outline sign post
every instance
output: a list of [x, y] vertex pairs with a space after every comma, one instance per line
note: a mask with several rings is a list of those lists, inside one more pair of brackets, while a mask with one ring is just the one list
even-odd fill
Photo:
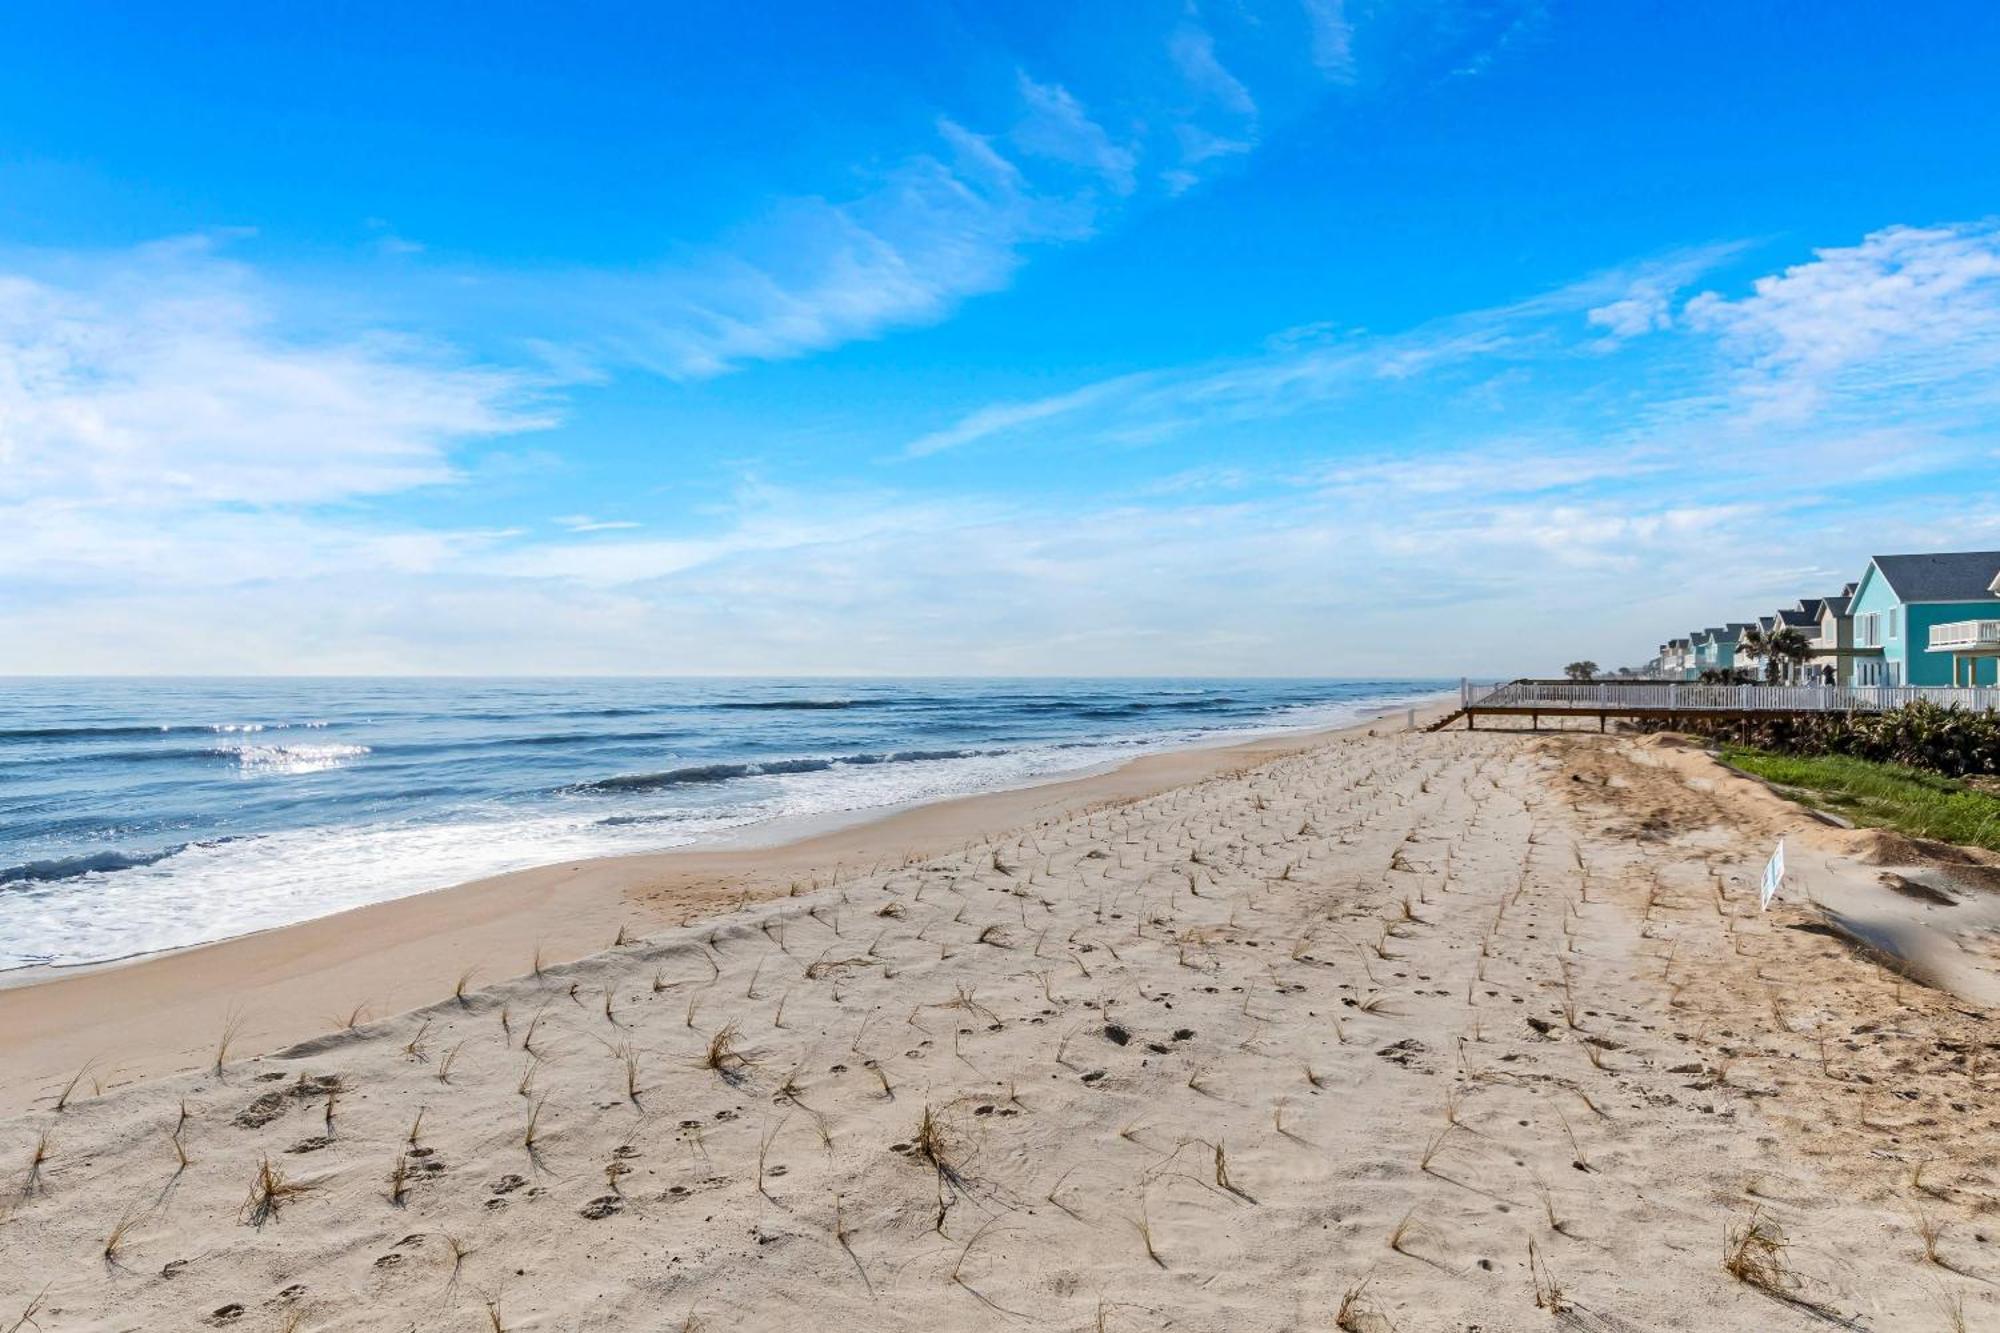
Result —
[[1784, 878], [1785, 870], [1784, 842], [1781, 837], [1774, 854], [1767, 863], [1763, 875], [1760, 893], [1760, 910], [1767, 910], [1776, 896]]

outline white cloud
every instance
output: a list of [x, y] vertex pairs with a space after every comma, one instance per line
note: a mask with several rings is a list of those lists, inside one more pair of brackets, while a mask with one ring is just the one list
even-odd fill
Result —
[[1740, 246], [1715, 244], [1600, 273], [1519, 302], [1435, 319], [1401, 332], [1380, 334], [1318, 322], [1271, 335], [1261, 356], [1167, 368], [1087, 384], [1037, 400], [983, 406], [919, 441], [908, 452], [926, 453], [1059, 424], [1099, 437], [1147, 441], [1207, 424], [1278, 417], [1437, 374], [1489, 363], [1584, 356], [1588, 349], [1576, 331], [1579, 316], [1600, 327], [1589, 315], [1643, 291], [1663, 300], [1739, 250]]
[[[1651, 635], [1644, 602], [1769, 543], [1769, 519], [1757, 509], [1657, 501], [1495, 505], [1476, 493], [1382, 505], [1379, 495], [1299, 492], [1253, 499], [1070, 507], [970, 495], [934, 502], [879, 495], [802, 494], [763, 489], [706, 535], [661, 541], [463, 543], [338, 553], [322, 533], [306, 549], [406, 570], [392, 599], [358, 567], [307, 561], [281, 579], [165, 580], [75, 596], [54, 612], [26, 605], [0, 610], [0, 669], [75, 669], [111, 662], [155, 670], [592, 671], [731, 672], [1453, 672], [1534, 667], [1552, 643], [1595, 654], [1625, 624]], [[302, 534], [242, 530], [225, 539], [298, 545]], [[1537, 570], [1537, 599], [1521, 601], [1520, 571]], [[228, 623], [225, 639], [190, 628]]]
[[1686, 303], [1685, 316], [1692, 328], [1716, 335], [1739, 366], [1737, 390], [1758, 415], [1778, 420], [1803, 420], [1835, 398], [1855, 399], [1884, 394], [1920, 395], [1954, 383], [1961, 388], [2000, 383], [2000, 225], [1984, 223], [1933, 227], [1894, 226], [1869, 234], [1856, 246], [1816, 250], [1813, 260], [1757, 280], [1750, 295], [1732, 300], [1710, 291]]
[[1133, 148], [1114, 143], [1102, 126], [1090, 118], [1078, 100], [1061, 85], [1038, 83], [1023, 70], [1017, 78], [1026, 113], [1012, 133], [1012, 140], [1025, 152], [1080, 167], [1100, 175], [1117, 193], [1128, 194], [1134, 189], [1137, 154]]
[[601, 520], [588, 515], [568, 515], [555, 518], [554, 523], [573, 533], [585, 533], [636, 529], [642, 526], [638, 521], [626, 520]]
[[[429, 281], [437, 300], [467, 310], [485, 326], [534, 324], [521, 339], [570, 384], [632, 366], [677, 379], [700, 379], [940, 322], [967, 300], [1002, 290], [1038, 249], [1092, 238], [1150, 197], [1180, 195], [1258, 145], [1266, 115], [1253, 82], [1268, 90], [1273, 121], [1297, 115], [1325, 93], [1328, 76], [1350, 72], [1353, 29], [1342, 0], [1304, 0], [1304, 24], [1274, 24], [1256, 12], [1221, 13], [1232, 63], [1256, 74], [1243, 78], [1224, 61], [1195, 7], [1122, 16], [1096, 78], [1061, 82], [1017, 68], [1011, 107], [939, 108], [934, 139], [877, 147], [848, 165], [849, 187], [809, 191], [772, 181], [768, 207], [706, 242], [665, 237], [659, 261], [526, 272], [458, 270], [408, 263], [410, 283]], [[1456, 40], [1443, 26], [1404, 28], [1413, 65]], [[385, 219], [369, 220], [386, 245], [405, 250]]]
[[974, 411], [950, 426], [917, 439], [904, 448], [904, 456], [914, 458], [927, 456], [968, 444], [1036, 422], [1055, 418], [1105, 400], [1145, 382], [1146, 375], [1132, 375], [1101, 381], [1067, 393], [1023, 402], [990, 405]]
[[720, 375], [756, 361], [781, 360], [943, 319], [964, 299], [1004, 288], [1032, 246], [1087, 239], [1098, 228], [1098, 206], [1087, 190], [1062, 181], [1043, 188], [987, 137], [940, 117], [935, 150], [913, 155], [879, 177], [873, 187], [849, 200], [789, 199], [702, 254], [653, 272], [578, 272], [537, 279], [496, 279], [500, 293], [570, 324], [569, 342], [590, 348], [590, 357], [684, 379]]
[[1675, 466], [1671, 454], [1602, 445], [1587, 447], [1528, 439], [1516, 441], [1491, 441], [1476, 452], [1457, 451], [1416, 458], [1385, 457], [1345, 459], [1322, 467], [1303, 480], [1355, 496], [1373, 493], [1392, 503], [1405, 503], [1415, 498], [1471, 495], [1492, 498], [1592, 487], [1608, 482], [1625, 482], [1669, 472]]
[[1604, 328], [1613, 339], [1627, 339], [1672, 327], [1671, 301], [1669, 293], [1656, 290], [1635, 290], [1630, 296], [1588, 310], [1587, 319], [1592, 326]]
[[483, 299], [563, 313], [571, 359], [590, 365], [634, 365], [675, 378], [707, 377], [942, 321], [968, 299], [1004, 289], [1037, 249], [1090, 239], [1143, 198], [1142, 180], [1171, 196], [1197, 184], [1221, 161], [1252, 151], [1258, 139], [1258, 106], [1249, 86], [1222, 64], [1209, 31], [1189, 16], [1167, 31], [1134, 22], [1133, 49], [1152, 48], [1112, 83], [1124, 92], [1096, 115], [1075, 88], [1018, 70], [1013, 111], [977, 125], [964, 116], [938, 115], [935, 140], [860, 175], [866, 183], [851, 196], [792, 196], [701, 250], [651, 268], [482, 278]]
[[1169, 48], [1175, 64], [1191, 88], [1201, 97], [1238, 116], [1248, 119], [1257, 116], [1257, 105], [1248, 88], [1222, 64], [1216, 53], [1212, 34], [1191, 17], [1172, 34]]
[[549, 415], [531, 404], [529, 382], [519, 376], [465, 365], [426, 345], [381, 332], [314, 340], [286, 336], [276, 325], [269, 297], [243, 269], [216, 259], [204, 244], [187, 241], [110, 259], [61, 279], [0, 274], [0, 502], [112, 501], [142, 505], [324, 502], [442, 482], [454, 476], [449, 450], [466, 441], [545, 426]]
[[1312, 58], [1316, 66], [1329, 75], [1338, 78], [1347, 78], [1353, 75], [1353, 29], [1346, 16], [1344, 0], [1302, 0], [1310, 28]]
[[[1649, 645], [1814, 562], [1837, 566], [1854, 543], [1977, 540], [1991, 508], [1955, 507], [1949, 529], [1890, 512], [1874, 487], [1866, 529], [1843, 535], [1842, 486], [1895, 469], [1969, 467], [1992, 449], [1881, 421], [1811, 436], [1812, 468], [1799, 468], [1800, 436], [1744, 444], [1727, 397], [1678, 436], [1502, 419], [1482, 433], [1427, 440], [1410, 454], [1361, 430], [1287, 429], [1300, 443], [1283, 454], [1179, 453], [1156, 477], [1119, 465], [1122, 489], [1084, 501], [1036, 490], [940, 496], [749, 487], [711, 512], [634, 521], [573, 512], [518, 530], [419, 524], [357, 502], [459, 477], [466, 444], [545, 420], [522, 396], [532, 386], [378, 334], [307, 340], [279, 335], [272, 293], [200, 249], [134, 258], [81, 276], [10, 278], [0, 323], [1, 526], [0, 670], [213, 671], [1420, 671], [1535, 669], [1627, 641]], [[1589, 317], [1637, 294], [1672, 294], [1731, 252], [1726, 246], [1604, 273], [1532, 298], [1391, 333], [1301, 327], [1247, 358], [1135, 374], [967, 413], [905, 450], [916, 457], [1040, 430], [1105, 441], [1321, 411], [1408, 394], [1430, 415], [1455, 387], [1490, 383], [1494, 366], [1599, 373], [1590, 349], [1617, 321]], [[1925, 334], [1876, 312], [1877, 342], [1812, 354], [1815, 300], [1850, 301], [1852, 282], [1773, 288], [1812, 266], [1802, 264], [1632, 348], [1735, 374], [1806, 365], [1841, 393]], [[1977, 347], [1988, 278], [1957, 229], [1921, 247], [1925, 308]], [[301, 430], [292, 397], [301, 385], [320, 425], [275, 462], [250, 447]], [[1680, 385], [1641, 377], [1618, 410], [1623, 423]], [[128, 402], [181, 405], [153, 430]], [[72, 457], [83, 465], [30, 493], [17, 478], [55, 476]], [[80, 432], [72, 421], [124, 423], [118, 431]], [[964, 166], [1004, 182], [1007, 163]], [[1944, 347], [1918, 364], [1944, 374]], [[1969, 360], [1950, 373], [1979, 386]]]

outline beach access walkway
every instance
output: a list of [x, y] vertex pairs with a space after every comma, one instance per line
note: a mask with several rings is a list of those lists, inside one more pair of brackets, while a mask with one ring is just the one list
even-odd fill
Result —
[[1613, 718], [1673, 721], [1686, 718], [1758, 720], [1775, 716], [1826, 713], [1880, 712], [1920, 701], [1978, 711], [2000, 710], [2000, 687], [1824, 686], [1717, 684], [1644, 680], [1578, 681], [1522, 678], [1487, 687], [1462, 680], [1460, 706], [1426, 728], [1435, 732], [1462, 721], [1467, 729], [1475, 729], [1480, 718], [1528, 718], [1531, 729], [1539, 729], [1542, 718], [1595, 718], [1603, 731]]

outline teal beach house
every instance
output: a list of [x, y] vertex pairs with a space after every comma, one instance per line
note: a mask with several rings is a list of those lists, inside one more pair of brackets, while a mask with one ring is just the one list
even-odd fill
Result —
[[1849, 684], [1948, 686], [2000, 683], [2000, 563], [2000, 551], [1875, 556], [1857, 587], [1850, 609], [1854, 651]]
[[1721, 627], [1711, 627], [1698, 632], [1692, 636], [1695, 648], [1695, 675], [1705, 671], [1729, 672], [1737, 667], [1737, 652], [1745, 633], [1756, 626], [1754, 622], [1729, 622]]

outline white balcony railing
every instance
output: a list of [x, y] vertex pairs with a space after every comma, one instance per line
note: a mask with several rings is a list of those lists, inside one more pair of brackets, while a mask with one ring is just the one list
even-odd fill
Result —
[[2000, 620], [1988, 619], [1947, 623], [1932, 626], [1929, 633], [1929, 651], [1964, 651], [1970, 649], [1987, 649], [2000, 650]]

